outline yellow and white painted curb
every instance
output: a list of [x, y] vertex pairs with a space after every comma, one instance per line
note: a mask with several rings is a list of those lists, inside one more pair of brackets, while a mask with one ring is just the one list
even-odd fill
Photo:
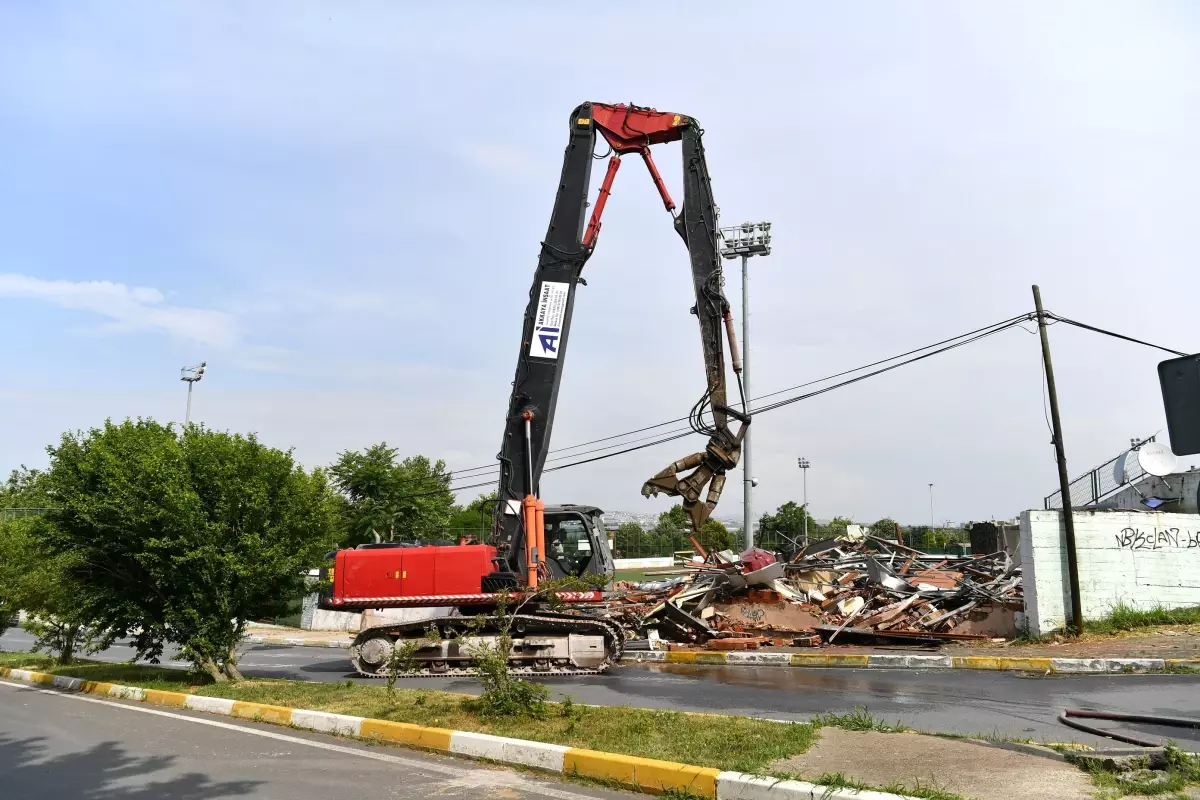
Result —
[[681, 651], [633, 651], [624, 653], [622, 661], [633, 662], [709, 665], [833, 668], [908, 669], [959, 669], [1032, 672], [1055, 674], [1155, 673], [1181, 667], [1200, 669], [1200, 659], [1122, 658], [1061, 658], [928, 655], [743, 652]]
[[912, 800], [895, 794], [826, 787], [801, 781], [784, 780], [639, 757], [489, 735], [366, 718], [119, 685], [17, 669], [0, 668], [0, 677], [94, 695], [272, 723], [319, 732], [384, 741], [404, 746], [454, 754], [558, 773], [612, 782], [654, 794], [670, 791], [723, 800]]

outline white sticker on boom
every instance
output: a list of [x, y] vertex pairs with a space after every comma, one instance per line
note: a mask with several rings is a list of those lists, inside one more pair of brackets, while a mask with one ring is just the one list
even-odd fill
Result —
[[569, 292], [569, 283], [542, 281], [529, 354], [530, 356], [554, 359], [558, 357]]

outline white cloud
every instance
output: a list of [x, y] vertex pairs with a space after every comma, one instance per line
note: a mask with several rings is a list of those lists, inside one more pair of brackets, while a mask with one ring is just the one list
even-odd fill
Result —
[[225, 347], [234, 345], [240, 336], [233, 317], [223, 311], [170, 305], [159, 290], [147, 287], [134, 287], [108, 281], [46, 280], [18, 274], [0, 274], [0, 298], [39, 300], [65, 309], [90, 311], [112, 320], [109, 329], [125, 331], [160, 331], [176, 338]]

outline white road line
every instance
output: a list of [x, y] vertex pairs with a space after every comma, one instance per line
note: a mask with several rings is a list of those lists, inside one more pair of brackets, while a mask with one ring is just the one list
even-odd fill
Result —
[[[25, 684], [0, 680], [0, 685], [47, 694], [67, 699], [104, 705], [108, 707], [150, 714], [244, 733], [281, 741], [403, 766], [420, 772], [435, 773], [467, 779], [473, 776], [478, 780], [478, 773], [485, 768], [461, 767], [369, 751], [277, 733], [270, 731], [184, 715], [156, 709], [87, 697], [77, 694], [30, 686]], [[544, 784], [527, 779], [516, 773], [512, 773], [514, 785], [519, 785], [532, 792], [561, 800], [588, 800], [584, 795], [558, 790]]]

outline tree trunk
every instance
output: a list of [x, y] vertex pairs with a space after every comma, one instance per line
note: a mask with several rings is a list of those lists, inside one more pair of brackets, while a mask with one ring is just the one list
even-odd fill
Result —
[[200, 667], [217, 683], [227, 682], [228, 678], [214, 660], [209, 657], [205, 657], [200, 663]]
[[68, 625], [62, 627], [60, 639], [60, 649], [58, 661], [59, 665], [70, 665], [73, 661], [78, 626]]
[[244, 679], [243, 676], [238, 669], [234, 660], [234, 655], [232, 651], [224, 664], [224, 671], [228, 678], [233, 681], [240, 681]]

